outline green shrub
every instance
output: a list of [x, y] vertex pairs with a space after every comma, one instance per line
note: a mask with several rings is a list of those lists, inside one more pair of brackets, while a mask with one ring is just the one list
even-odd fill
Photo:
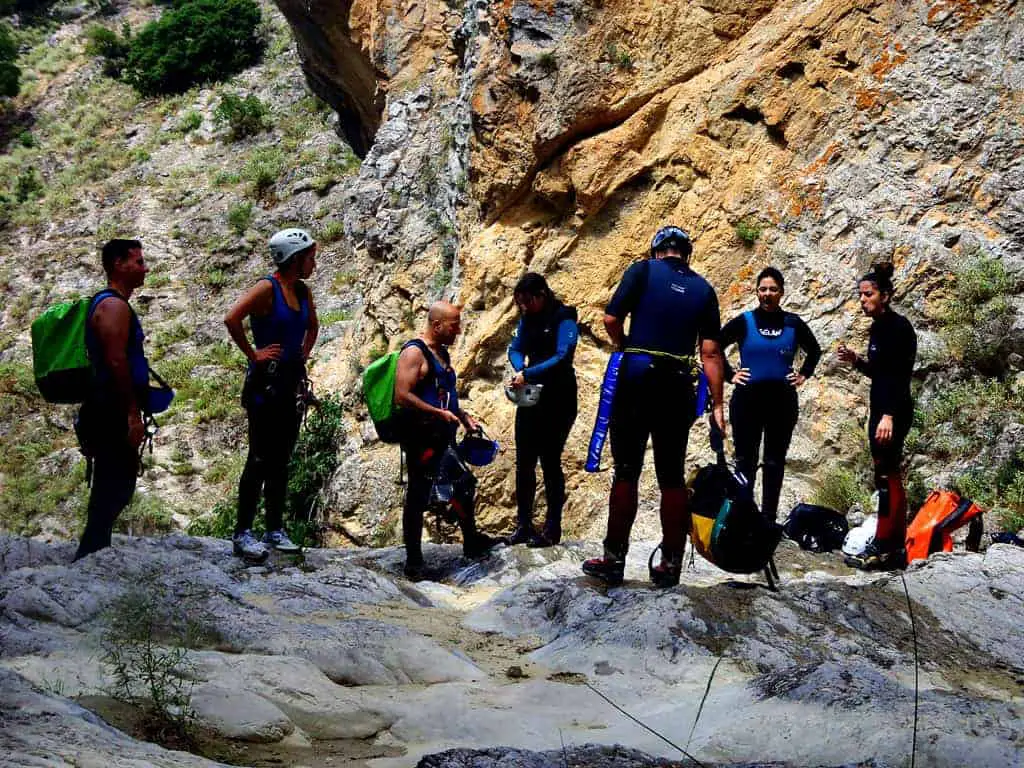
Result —
[[324, 224], [319, 231], [316, 238], [319, 242], [324, 244], [334, 242], [342, 238], [344, 234], [344, 225], [342, 221], [338, 220], [332, 220]]
[[1003, 529], [1016, 532], [1024, 528], [1024, 449], [1018, 449], [1015, 455], [995, 468], [975, 468], [953, 480], [951, 486], [964, 496], [973, 500], [986, 510], [992, 512]]
[[735, 232], [738, 239], [748, 247], [753, 245], [760, 237], [762, 233], [762, 225], [756, 220], [748, 217], [740, 220], [735, 226]]
[[227, 126], [231, 140], [236, 141], [256, 134], [264, 130], [267, 126], [267, 108], [259, 98], [252, 94], [242, 98], [234, 94], [229, 93], [222, 96], [220, 101], [214, 112], [214, 120], [219, 127]]
[[204, 536], [218, 538], [230, 538], [233, 534], [237, 516], [237, 508], [235, 498], [228, 499], [217, 502], [209, 515], [193, 519], [186, 530], [189, 536]]
[[20, 203], [24, 203], [32, 199], [38, 198], [42, 196], [44, 188], [43, 182], [34, 168], [30, 167], [22, 171], [17, 177], [15, 181], [14, 194], [15, 199]]
[[332, 394], [322, 399], [317, 406], [309, 411], [292, 457], [289, 470], [288, 499], [289, 514], [294, 527], [289, 529], [312, 544], [318, 528], [317, 502], [325, 486], [338, 466], [338, 449], [342, 431], [343, 408], [339, 397]]
[[250, 183], [252, 194], [257, 197], [262, 197], [276, 184], [284, 168], [284, 160], [283, 153], [275, 147], [261, 147], [254, 151], [242, 168], [241, 176]]
[[1014, 285], [1002, 262], [997, 258], [984, 255], [976, 255], [965, 262], [955, 271], [952, 297], [946, 304], [942, 315], [943, 335], [949, 345], [954, 360], [988, 375], [1001, 375], [1005, 369], [1008, 350], [1006, 345], [1015, 312], [1007, 299], [1014, 294]]
[[87, 41], [85, 48], [86, 54], [102, 58], [104, 62], [103, 67], [103, 73], [109, 77], [116, 78], [120, 76], [126, 62], [131, 42], [131, 31], [129, 26], [126, 22], [122, 28], [122, 36], [112, 30], [99, 24], [92, 25], [85, 30]]
[[538, 56], [537, 61], [537, 65], [543, 70], [547, 72], [552, 72], [557, 69], [558, 64], [555, 54], [549, 51], [546, 51]]
[[20, 89], [21, 70], [15, 63], [18, 57], [18, 46], [11, 32], [9, 25], [5, 23], [0, 23], [0, 97], [12, 98], [17, 95]]
[[864, 482], [853, 473], [845, 469], [837, 468], [831, 468], [819, 483], [811, 499], [812, 503], [834, 509], [845, 515], [858, 502], [866, 513], [871, 513], [870, 502], [871, 495]]
[[250, 201], [231, 205], [228, 210], [227, 217], [228, 223], [232, 231], [239, 235], [243, 235], [249, 227], [252, 221], [253, 215], [253, 205]]
[[113, 680], [110, 695], [142, 710], [145, 718], [143, 725], [152, 739], [166, 743], [181, 740], [191, 744], [194, 735], [195, 715], [190, 706], [191, 693], [196, 677], [196, 671], [188, 656], [188, 649], [200, 647], [215, 640], [215, 634], [208, 629], [209, 615], [201, 601], [204, 593], [197, 589], [171, 591], [161, 580], [160, 573], [156, 569], [140, 575], [128, 589], [109, 604], [103, 614], [104, 627], [100, 640], [100, 661]]
[[223, 80], [257, 62], [264, 48], [264, 42], [260, 35], [261, 13], [255, 0], [184, 0], [165, 12], [158, 20], [148, 23], [132, 40], [123, 72], [124, 80], [145, 95], [182, 93], [193, 86]]
[[180, 134], [187, 134], [201, 127], [203, 119], [201, 113], [193, 109], [184, 114], [176, 129]]

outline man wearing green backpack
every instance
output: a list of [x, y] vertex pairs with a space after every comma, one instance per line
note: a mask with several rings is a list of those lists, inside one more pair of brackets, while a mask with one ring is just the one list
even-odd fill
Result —
[[92, 459], [93, 469], [86, 525], [74, 560], [109, 546], [115, 521], [130, 501], [135, 489], [139, 459], [138, 450], [147, 436], [143, 415], [149, 385], [149, 370], [143, 347], [144, 334], [139, 320], [129, 303], [132, 293], [143, 284], [147, 271], [141, 244], [138, 240], [114, 239], [102, 246], [102, 262], [109, 286], [95, 295], [89, 306], [85, 330], [85, 343], [92, 369], [92, 376], [76, 425], [83, 452]]

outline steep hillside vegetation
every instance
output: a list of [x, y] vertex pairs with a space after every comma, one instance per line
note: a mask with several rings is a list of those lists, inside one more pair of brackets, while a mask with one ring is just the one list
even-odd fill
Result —
[[96, 24], [120, 34], [125, 23], [137, 31], [162, 12], [158, 6], [134, 3], [116, 7], [112, 16], [91, 12], [72, 21], [25, 23], [14, 33], [21, 44], [22, 93], [5, 108], [5, 154], [0, 160], [3, 239], [0, 254], [0, 393], [0, 526], [20, 533], [74, 535], [84, 496], [83, 471], [71, 431], [72, 409], [45, 405], [36, 394], [31, 379], [28, 323], [48, 304], [95, 291], [102, 283], [97, 248], [110, 236], [137, 237], [143, 241], [151, 272], [135, 302], [144, 323], [151, 363], [177, 389], [177, 399], [165, 418], [137, 498], [121, 522], [122, 529], [140, 532], [179, 527], [230, 494], [244, 459], [244, 418], [238, 402], [244, 359], [228, 344], [221, 317], [242, 288], [271, 268], [264, 243], [276, 228], [298, 225], [309, 227], [321, 241], [321, 269], [315, 279], [327, 350], [354, 310], [347, 250], [341, 239], [340, 207], [344, 188], [359, 162], [334, 130], [332, 112], [305, 85], [288, 28], [272, 5], [263, 5], [261, 35], [267, 43], [260, 63], [225, 82], [171, 96], [141, 97], [133, 88], [105, 74], [105, 60], [86, 52]]

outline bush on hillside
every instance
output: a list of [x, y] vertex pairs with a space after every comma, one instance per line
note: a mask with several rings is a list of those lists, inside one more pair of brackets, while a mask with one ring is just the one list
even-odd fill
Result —
[[125, 65], [131, 41], [131, 31], [129, 26], [126, 22], [123, 27], [123, 34], [119, 35], [111, 29], [98, 24], [87, 27], [85, 52], [89, 55], [101, 57], [104, 61], [103, 73], [110, 77], [119, 77]]
[[231, 140], [236, 141], [257, 134], [266, 128], [268, 109], [257, 96], [251, 94], [243, 98], [233, 94], [224, 94], [214, 112], [214, 119], [218, 126], [227, 126]]
[[18, 56], [18, 47], [11, 32], [10, 27], [6, 24], [0, 22], [0, 97], [13, 97], [18, 94], [20, 87], [20, 70], [15, 63]]
[[254, 0], [185, 0], [166, 12], [157, 20], [148, 24], [132, 39], [122, 75], [123, 79], [144, 95], [180, 93], [195, 85], [222, 80], [257, 62], [266, 44], [259, 33], [262, 13]]

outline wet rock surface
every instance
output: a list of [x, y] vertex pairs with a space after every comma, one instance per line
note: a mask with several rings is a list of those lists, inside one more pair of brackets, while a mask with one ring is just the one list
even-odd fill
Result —
[[71, 549], [14, 538], [0, 539], [0, 716], [4, 718], [3, 745], [16, 765], [35, 755], [83, 755], [115, 765], [203, 765], [202, 759], [134, 741], [85, 708], [107, 715], [112, 672], [98, 661], [98, 641], [118, 596], [147, 586], [207, 626], [207, 642], [186, 651], [192, 680], [191, 707], [203, 732], [235, 747], [232, 763], [262, 765], [255, 750], [273, 747], [284, 760], [306, 765], [328, 743], [336, 765], [412, 766], [670, 765], [680, 764], [680, 753], [632, 718], [711, 765], [899, 765], [908, 758], [917, 669], [919, 714], [918, 763], [937, 766], [1010, 766], [1024, 746], [1018, 720], [1024, 693], [1024, 603], [1015, 585], [1024, 577], [1024, 552], [1011, 546], [993, 546], [984, 554], [939, 555], [905, 572], [915, 622], [912, 627], [901, 576], [861, 574], [844, 569], [837, 555], [811, 555], [784, 541], [778, 558], [784, 586], [770, 593], [758, 577], [732, 578], [697, 559], [677, 589], [655, 591], [646, 580], [646, 555], [654, 543], [635, 543], [623, 587], [604, 589], [579, 576], [579, 562], [597, 551], [597, 544], [573, 542], [543, 550], [501, 546], [481, 561], [466, 561], [455, 546], [427, 545], [430, 580], [413, 584], [401, 579], [402, 550], [309, 550], [304, 557], [275, 557], [261, 568], [244, 568], [223, 541], [172, 536], [153, 540], [118, 538], [112, 548], [71, 565]]

